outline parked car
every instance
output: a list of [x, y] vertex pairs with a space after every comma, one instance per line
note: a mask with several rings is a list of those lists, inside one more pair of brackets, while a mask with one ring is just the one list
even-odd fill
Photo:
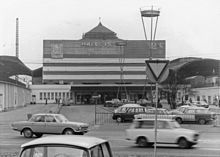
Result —
[[209, 104], [204, 101], [194, 101], [193, 100], [192, 105], [194, 105], [198, 107], [200, 107], [209, 108]]
[[[155, 118], [156, 108], [150, 108], [152, 109], [147, 109], [145, 113], [138, 114], [134, 115], [135, 119], [144, 119], [151, 118]], [[176, 115], [172, 114], [170, 114], [170, 112], [166, 109], [158, 108], [157, 111], [157, 116], [158, 118], [169, 119], [176, 119]]]
[[152, 102], [150, 100], [144, 99], [139, 99], [137, 102], [137, 104], [140, 104], [142, 106], [152, 106]]
[[200, 124], [205, 124], [216, 119], [216, 115], [213, 111], [212, 113], [208, 108], [193, 106], [185, 105], [178, 108], [179, 109], [171, 110], [170, 112], [171, 114], [175, 114], [177, 116], [176, 119], [180, 124], [184, 122], [196, 122]]
[[[157, 143], [162, 144], [175, 144], [179, 145], [180, 148], [189, 148], [198, 143], [199, 135], [199, 133], [193, 130], [185, 129], [180, 127], [180, 126], [175, 120], [169, 119], [158, 119], [157, 122]], [[155, 140], [155, 120], [153, 119], [135, 119], [129, 129], [126, 129], [126, 139], [134, 141], [137, 145], [141, 147], [146, 146], [151, 146], [154, 144]]]
[[62, 103], [63, 106], [67, 106], [74, 105], [74, 101], [71, 99], [64, 99], [63, 98]]
[[84, 133], [88, 132], [89, 125], [86, 123], [76, 122], [72, 122], [68, 120], [65, 116], [61, 114], [45, 113], [38, 113], [40, 114], [35, 114], [29, 119], [25, 121], [20, 121], [12, 123], [11, 126], [13, 130], [18, 131], [22, 134], [27, 138], [31, 138], [34, 134], [36, 137], [40, 137], [44, 134], [79, 134], [83, 135]]
[[22, 145], [21, 146], [19, 157], [113, 157], [110, 145], [108, 141], [106, 140], [94, 137], [87, 136], [65, 135], [55, 135], [53, 136], [48, 136], [33, 140]]
[[105, 102], [104, 106], [107, 107], [118, 107], [122, 105], [123, 103], [118, 99], [113, 99], [111, 100], [105, 101]]
[[132, 120], [134, 119], [134, 115], [136, 114], [145, 113], [147, 109], [147, 108], [144, 107], [138, 104], [125, 104], [121, 106], [114, 110], [113, 116], [112, 118], [118, 122], [122, 122], [128, 120], [126, 121]]

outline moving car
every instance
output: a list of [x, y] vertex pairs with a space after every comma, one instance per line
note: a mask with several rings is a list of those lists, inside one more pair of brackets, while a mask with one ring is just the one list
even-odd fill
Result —
[[[158, 119], [157, 122], [157, 144], [176, 144], [181, 148], [189, 148], [198, 143], [199, 135], [199, 133], [193, 130], [181, 128], [179, 124], [174, 120], [170, 119]], [[126, 139], [134, 141], [137, 145], [141, 147], [146, 146], [151, 146], [154, 144], [155, 140], [155, 123], [154, 125], [155, 120], [153, 119], [135, 119], [129, 129], [126, 129]]]
[[[156, 109], [157, 108], [153, 108], [151, 109], [147, 109], [145, 113], [138, 114], [134, 115], [134, 118], [137, 119], [142, 119], [153, 118], [155, 117]], [[157, 111], [157, 116], [158, 118], [171, 119], [176, 119], [176, 115], [172, 114], [170, 114], [170, 112], [166, 109], [158, 108]]]
[[89, 125], [87, 123], [73, 122], [69, 121], [65, 116], [61, 114], [45, 113], [38, 113], [40, 114], [35, 114], [29, 119], [25, 121], [20, 121], [12, 123], [11, 126], [13, 130], [18, 131], [22, 134], [27, 138], [31, 138], [34, 134], [36, 137], [40, 137], [44, 134], [79, 134], [83, 135], [84, 133], [88, 132]]
[[105, 101], [105, 102], [104, 106], [107, 107], [118, 107], [124, 103], [122, 102], [118, 99], [113, 99], [111, 100]]
[[200, 124], [205, 124], [216, 119], [216, 115], [215, 113], [210, 111], [208, 108], [193, 106], [184, 105], [175, 110], [171, 110], [170, 112], [171, 114], [175, 114], [177, 116], [176, 119], [180, 124], [184, 122], [196, 122]]
[[144, 113], [146, 112], [147, 108], [142, 106], [138, 104], [125, 104], [121, 106], [114, 110], [114, 111], [112, 119], [118, 121], [116, 122], [130, 121], [134, 119], [134, 115]]
[[108, 141], [103, 139], [98, 138], [89, 136], [64, 135], [56, 135], [52, 136], [49, 136], [36, 139], [22, 145], [21, 148], [20, 152], [19, 157], [113, 157], [110, 145]]

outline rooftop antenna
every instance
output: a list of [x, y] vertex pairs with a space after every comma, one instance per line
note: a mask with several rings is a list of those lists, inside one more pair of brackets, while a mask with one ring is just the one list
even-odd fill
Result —
[[19, 20], [20, 19], [16, 18], [16, 57], [19, 58]]

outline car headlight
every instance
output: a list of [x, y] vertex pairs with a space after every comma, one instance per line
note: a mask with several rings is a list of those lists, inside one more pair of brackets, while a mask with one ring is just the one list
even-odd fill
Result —
[[76, 131], [80, 131], [81, 130], [81, 126], [79, 126], [76, 130]]
[[196, 141], [199, 139], [199, 134], [194, 134], [193, 136], [193, 140]]

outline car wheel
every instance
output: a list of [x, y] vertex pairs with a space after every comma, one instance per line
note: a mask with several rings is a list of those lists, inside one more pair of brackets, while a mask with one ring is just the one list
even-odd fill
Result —
[[147, 146], [147, 139], [144, 137], [140, 137], [137, 139], [137, 143], [139, 147], [143, 147]]
[[178, 117], [177, 119], [176, 117], [176, 121], [180, 124], [182, 123], [182, 119]]
[[122, 119], [119, 115], [116, 119], [116, 120], [118, 123], [122, 122]]
[[65, 129], [63, 132], [64, 135], [73, 135], [74, 133], [75, 132], [71, 129]]
[[199, 124], [204, 125], [206, 123], [205, 119], [199, 119], [198, 122]]
[[44, 135], [41, 133], [35, 133], [35, 136], [38, 138], [42, 137]]
[[31, 129], [27, 128], [22, 131], [24, 136], [24, 137], [29, 138], [31, 138], [33, 135], [33, 133]]
[[189, 148], [189, 142], [184, 138], [180, 138], [178, 142], [179, 147], [185, 149], [185, 148]]

